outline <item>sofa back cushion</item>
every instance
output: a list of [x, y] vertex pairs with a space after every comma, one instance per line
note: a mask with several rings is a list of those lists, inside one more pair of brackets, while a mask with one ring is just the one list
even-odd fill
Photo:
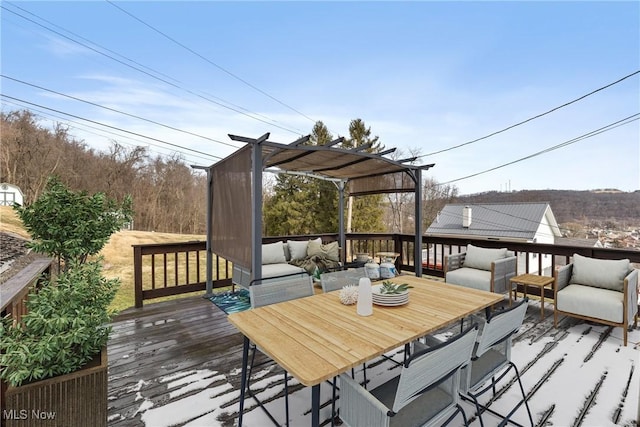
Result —
[[491, 263], [497, 259], [501, 259], [507, 257], [507, 248], [502, 248], [498, 249], [477, 247], [470, 244], [467, 246], [465, 258], [463, 263], [463, 267], [472, 268], [483, 270], [491, 270]]
[[327, 244], [323, 244], [313, 240], [311, 240], [308, 245], [307, 254], [309, 256], [313, 256], [318, 255], [326, 258], [333, 261], [339, 261], [339, 246], [337, 241], [331, 242]]
[[573, 254], [573, 262], [572, 275], [569, 282], [571, 284], [578, 284], [623, 292], [623, 287], [624, 279], [630, 271], [630, 259], [614, 260], [607, 260], [585, 257], [578, 254]]
[[269, 264], [286, 263], [286, 260], [283, 245], [283, 241], [279, 241], [274, 243], [262, 245], [262, 264]]
[[317, 242], [318, 244], [322, 244], [322, 239], [319, 237], [315, 239], [299, 241], [295, 240], [288, 240], [285, 246], [288, 248], [289, 256], [286, 261], [302, 260], [308, 256], [308, 247], [309, 243], [313, 242]]
[[288, 240], [287, 243], [290, 255], [290, 260], [299, 260], [304, 259], [307, 255], [307, 251], [308, 241], [306, 240], [302, 241]]

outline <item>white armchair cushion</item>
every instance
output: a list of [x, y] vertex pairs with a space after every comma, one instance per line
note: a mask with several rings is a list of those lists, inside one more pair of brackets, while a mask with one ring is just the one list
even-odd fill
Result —
[[579, 315], [591, 317], [617, 323], [623, 322], [623, 303], [624, 293], [592, 286], [586, 286], [574, 284], [570, 285], [557, 292], [555, 304], [558, 310]]
[[507, 248], [494, 249], [477, 247], [470, 244], [467, 247], [463, 267], [472, 268], [483, 270], [491, 270], [491, 263], [497, 259], [501, 259], [507, 256]]
[[491, 275], [490, 271], [464, 267], [446, 273], [446, 282], [475, 289], [490, 291]]
[[284, 254], [283, 243], [284, 242], [280, 241], [274, 243], [262, 245], [262, 264], [269, 264], [286, 263], [285, 252]]
[[607, 260], [590, 258], [582, 256], [578, 254], [574, 254], [572, 275], [569, 281], [570, 284], [577, 284], [612, 290], [620, 292], [623, 292], [624, 279], [630, 271], [630, 263], [629, 259], [617, 260]]

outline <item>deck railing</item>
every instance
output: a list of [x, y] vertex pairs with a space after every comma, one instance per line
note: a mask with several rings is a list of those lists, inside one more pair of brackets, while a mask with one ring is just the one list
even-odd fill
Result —
[[[22, 318], [27, 312], [26, 303], [31, 293], [38, 288], [43, 278], [50, 278], [52, 273], [53, 258], [39, 257], [34, 260], [0, 286], [0, 316], [11, 318], [14, 324], [21, 322]], [[7, 389], [7, 385], [4, 381], [0, 380], [0, 408], [4, 410], [5, 395]]]
[[53, 259], [46, 257], [40, 257], [30, 263], [0, 286], [0, 315], [4, 317], [8, 316], [12, 318], [14, 323], [19, 323], [24, 315], [27, 313], [26, 303], [29, 295], [39, 284], [43, 277], [50, 277]]
[[[136, 307], [142, 307], [144, 300], [196, 291], [206, 290], [206, 241], [184, 242], [186, 243], [134, 245], [134, 282]], [[519, 255], [518, 273], [527, 273], [551, 275], [556, 266], [566, 265], [574, 253], [594, 258], [607, 259], [619, 259], [628, 258], [633, 263], [640, 264], [640, 251], [619, 249], [531, 243], [521, 243], [495, 240], [422, 236], [422, 274], [444, 278], [444, 256], [463, 251], [467, 244], [491, 248], [507, 248]], [[400, 254], [396, 260], [397, 271], [415, 271], [414, 260], [415, 236], [406, 234], [372, 233], [348, 233], [346, 237], [346, 247], [342, 250], [348, 255], [347, 262], [355, 259], [357, 253], [367, 253], [373, 259], [378, 252], [394, 252]], [[212, 271], [214, 289], [231, 286], [232, 263], [215, 254]], [[268, 243], [277, 241], [302, 240], [320, 237], [326, 242], [337, 240], [338, 234], [321, 234], [317, 235], [264, 237], [263, 242]]]

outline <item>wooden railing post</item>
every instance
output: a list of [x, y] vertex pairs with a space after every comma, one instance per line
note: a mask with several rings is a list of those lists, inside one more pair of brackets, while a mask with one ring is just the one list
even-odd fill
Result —
[[133, 246], [134, 252], [134, 280], [135, 302], [135, 308], [142, 308], [143, 304], [143, 292], [142, 269], [142, 250], [140, 246]]

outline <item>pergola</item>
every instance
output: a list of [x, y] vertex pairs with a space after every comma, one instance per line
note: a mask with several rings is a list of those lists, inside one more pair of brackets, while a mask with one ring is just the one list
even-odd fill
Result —
[[[339, 147], [345, 138], [339, 138], [325, 145], [307, 145], [310, 134], [289, 144], [269, 141], [269, 132], [258, 138], [229, 135], [231, 140], [246, 143], [246, 145], [220, 161], [207, 168], [208, 185], [207, 234], [207, 293], [212, 293], [212, 263], [214, 253], [251, 271], [253, 280], [262, 278], [262, 193], [263, 175], [264, 171], [305, 175], [334, 182], [339, 191], [339, 246], [345, 248], [344, 211], [345, 190], [352, 196], [387, 193], [415, 192], [415, 237], [414, 266], [421, 266], [422, 212], [421, 208], [422, 190], [422, 172], [435, 165], [411, 165], [416, 157], [400, 160], [393, 160], [384, 156], [395, 151], [395, 148], [378, 153], [367, 153], [370, 143], [349, 149]], [[421, 269], [416, 267], [416, 275], [421, 277]]]

